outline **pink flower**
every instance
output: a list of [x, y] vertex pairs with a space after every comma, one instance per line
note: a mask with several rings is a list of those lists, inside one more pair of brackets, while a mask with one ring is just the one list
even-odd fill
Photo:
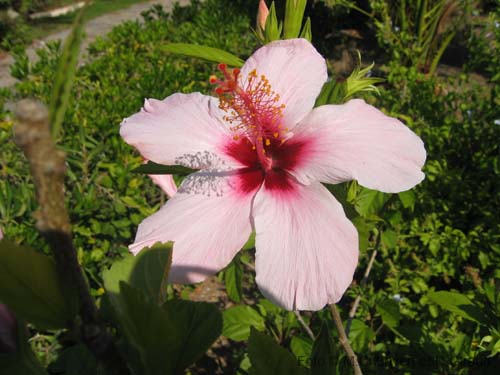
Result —
[[146, 100], [142, 111], [124, 120], [119, 131], [124, 140], [138, 149], [144, 158], [165, 165], [178, 164], [202, 170], [187, 177], [177, 192], [161, 209], [140, 224], [136, 238], [130, 249], [134, 253], [158, 241], [174, 240], [173, 263], [169, 278], [171, 282], [188, 283], [198, 282], [226, 267], [255, 229], [256, 235], [256, 281], [263, 294], [273, 302], [289, 310], [319, 310], [326, 304], [337, 302], [351, 283], [358, 258], [358, 239], [355, 227], [346, 217], [342, 207], [321, 183], [336, 183], [356, 179], [361, 185], [386, 192], [400, 192], [411, 188], [425, 177], [421, 171], [426, 155], [422, 140], [400, 122], [360, 100], [352, 100], [343, 105], [326, 105], [313, 109], [314, 102], [327, 78], [326, 62], [308, 41], [301, 38], [270, 43], [256, 51], [241, 69], [228, 70], [222, 63], [219, 67], [224, 77], [221, 81], [212, 75], [210, 81], [217, 86], [218, 99], [200, 94], [174, 94], [161, 101], [153, 99]]

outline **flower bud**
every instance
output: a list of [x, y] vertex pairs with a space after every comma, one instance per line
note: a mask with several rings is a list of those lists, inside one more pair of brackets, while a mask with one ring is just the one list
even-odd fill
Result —
[[257, 31], [261, 33], [265, 30], [266, 21], [269, 13], [269, 10], [264, 0], [260, 0], [257, 16], [257, 22], [256, 28], [257, 26]]
[[0, 303], [0, 354], [5, 353], [10, 353], [16, 351], [17, 347], [17, 323], [16, 319], [14, 315], [5, 305]]

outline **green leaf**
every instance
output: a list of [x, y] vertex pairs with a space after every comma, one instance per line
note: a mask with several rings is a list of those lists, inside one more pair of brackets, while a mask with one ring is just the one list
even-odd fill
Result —
[[313, 346], [311, 362], [311, 375], [336, 375], [337, 357], [335, 350], [335, 344], [327, 325], [323, 320], [320, 332], [315, 341]]
[[349, 334], [349, 340], [354, 351], [357, 352], [362, 352], [367, 350], [369, 342], [376, 336], [372, 329], [368, 326], [362, 321], [357, 319], [352, 320], [351, 328]]
[[337, 81], [333, 79], [326, 82], [323, 86], [320, 93], [315, 102], [315, 107], [327, 104], [340, 104], [344, 103], [346, 98], [347, 92], [347, 86], [345, 81]]
[[396, 247], [397, 241], [397, 233], [391, 230], [387, 230], [381, 233], [381, 241], [384, 246], [388, 249], [392, 249]]
[[276, 344], [272, 338], [252, 328], [250, 335], [248, 346], [248, 353], [252, 366], [249, 371], [249, 375], [306, 375], [307, 371], [304, 367], [300, 367], [292, 354], [285, 349]]
[[[179, 300], [167, 301], [162, 307], [158, 306], [139, 290], [123, 281], [119, 281], [120, 292], [111, 301], [115, 312], [113, 316], [128, 342], [138, 355], [140, 362], [133, 362], [135, 373], [155, 375], [175, 375], [180, 373], [203, 354], [220, 334], [222, 325], [221, 315], [215, 307], [210, 304]], [[123, 355], [130, 356], [130, 353], [124, 352]]]
[[75, 77], [79, 53], [84, 31], [83, 26], [84, 22], [83, 13], [86, 7], [83, 7], [75, 18], [72, 29], [69, 35], [66, 39], [58, 65], [52, 90], [49, 108], [49, 120], [51, 125], [52, 135], [54, 139], [57, 137], [63, 122]]
[[245, 63], [238, 57], [228, 52], [216, 48], [192, 44], [180, 43], [171, 43], [160, 47], [161, 50], [168, 53], [180, 54], [181, 55], [198, 58], [212, 62], [223, 63], [231, 66], [240, 67]]
[[245, 340], [249, 337], [251, 328], [252, 327], [258, 330], [264, 330], [265, 326], [264, 318], [255, 310], [249, 306], [235, 306], [223, 312], [223, 335], [235, 341], [241, 341]]
[[53, 259], [30, 248], [19, 246], [3, 238], [0, 242], [0, 300], [10, 307], [17, 316], [29, 322], [42, 329], [55, 329], [67, 327], [77, 313], [78, 304], [73, 300], [68, 300], [61, 287]]
[[308, 0], [287, 0], [286, 2], [284, 24], [284, 39], [290, 39], [298, 37], [302, 27], [302, 23], [306, 4]]
[[371, 230], [370, 226], [369, 226], [364, 218], [360, 216], [358, 216], [351, 220], [352, 222], [355, 226], [358, 232], [359, 247], [360, 251], [366, 251], [368, 247], [369, 243], [370, 230]]
[[242, 265], [238, 257], [235, 257], [228, 267], [224, 270], [224, 281], [227, 293], [230, 299], [236, 302], [240, 302], [242, 297], [242, 282], [243, 272]]
[[108, 270], [103, 272], [104, 287], [108, 293], [115, 294], [119, 293], [119, 289], [120, 281], [125, 281], [145, 293], [156, 304], [160, 305], [166, 300], [166, 285], [169, 271], [171, 266], [173, 246], [172, 241], [165, 244], [157, 243], [151, 247], [143, 249], [137, 256], [128, 255], [123, 259], [114, 263], [112, 267]]
[[299, 365], [302, 365], [306, 367], [309, 367], [311, 356], [312, 351], [313, 343], [311, 339], [298, 336], [293, 336], [290, 343], [290, 349], [297, 359]]
[[412, 210], [414, 209], [416, 198], [415, 193], [411, 190], [410, 190], [399, 193], [398, 196], [403, 205], [404, 208], [408, 208]]
[[282, 25], [278, 22], [277, 17], [274, 0], [269, 9], [269, 13], [266, 20], [265, 29], [265, 42], [268, 43], [272, 41], [281, 39], [281, 35]]
[[179, 354], [176, 360], [177, 364], [175, 373], [183, 373], [183, 370], [202, 356], [219, 336], [222, 330], [222, 317], [220, 312], [213, 304], [181, 300], [172, 300], [167, 302], [163, 305], [163, 309], [167, 312], [169, 320], [180, 330], [181, 334], [177, 339], [177, 344], [179, 348]]
[[85, 375], [94, 374], [98, 373], [96, 359], [84, 344], [78, 344], [76, 345], [62, 349], [58, 354], [56, 360], [50, 364], [48, 368], [51, 374]]
[[376, 310], [381, 316], [382, 320], [384, 324], [391, 328], [394, 328], [398, 326], [401, 319], [401, 315], [398, 302], [392, 299], [386, 299], [376, 305]]
[[[157, 375], [174, 374], [176, 360], [179, 353], [177, 340], [182, 334], [181, 330], [169, 318], [167, 312], [152, 302], [139, 290], [124, 282], [119, 281], [120, 293], [112, 301], [118, 325], [129, 343], [139, 355], [140, 363], [136, 364], [135, 372], [140, 374]], [[129, 353], [123, 353], [128, 357]]]
[[242, 250], [247, 250], [251, 249], [255, 247], [255, 232], [252, 232], [249, 238], [245, 244], [242, 248]]
[[310, 42], [312, 41], [312, 37], [311, 22], [310, 18], [308, 17], [304, 26], [301, 33], [300, 38], [303, 38], [309, 41]]
[[376, 214], [380, 211], [391, 195], [384, 193], [366, 188], [362, 188], [361, 192], [357, 195], [355, 205], [355, 209], [361, 216], [366, 217], [371, 215]]
[[456, 292], [439, 291], [437, 292], [432, 292], [427, 294], [427, 296], [430, 300], [443, 308], [464, 318], [478, 323], [483, 325], [487, 325], [491, 323], [486, 314], [484, 314], [480, 307], [475, 304], [466, 296]]
[[132, 171], [132, 173], [139, 173], [156, 175], [165, 174], [173, 174], [181, 176], [188, 175], [198, 171], [197, 170], [179, 165], [170, 165], [170, 166], [158, 164], [150, 161], [147, 163], [142, 165]]

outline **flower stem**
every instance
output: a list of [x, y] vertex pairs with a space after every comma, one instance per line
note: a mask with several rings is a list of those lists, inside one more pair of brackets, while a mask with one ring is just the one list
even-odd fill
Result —
[[295, 310], [294, 312], [299, 322], [302, 326], [309, 336], [313, 341], [314, 343], [315, 337], [315, 336], [311, 329], [306, 323], [303, 319], [298, 310]]
[[343, 326], [342, 320], [338, 311], [335, 304], [329, 305], [331, 313], [334, 322], [339, 335], [339, 340], [344, 349], [353, 369], [355, 375], [362, 375], [362, 373], [357, 357], [352, 348], [350, 344], [347, 336]]
[[[361, 288], [365, 287], [367, 283], [369, 275], [373, 266], [375, 259], [378, 253], [378, 250], [380, 243], [381, 234], [379, 233], [377, 237], [375, 247], [372, 253], [366, 269], [362, 280], [360, 284]], [[345, 331], [348, 336], [350, 331], [353, 318], [354, 318], [360, 302], [361, 300], [361, 293], [357, 295], [349, 313]]]

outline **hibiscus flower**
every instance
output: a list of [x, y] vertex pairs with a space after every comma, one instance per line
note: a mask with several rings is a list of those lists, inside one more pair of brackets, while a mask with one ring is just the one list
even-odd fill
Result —
[[133, 254], [157, 242], [175, 241], [169, 281], [177, 283], [197, 283], [227, 266], [255, 230], [255, 267], [257, 284], [263, 295], [287, 310], [318, 310], [328, 304], [337, 302], [351, 283], [358, 258], [358, 236], [354, 225], [346, 218], [342, 206], [321, 183], [334, 184], [355, 179], [365, 187], [391, 193], [408, 190], [425, 178], [421, 170], [426, 156], [423, 142], [409, 128], [361, 100], [352, 100], [342, 105], [328, 105], [312, 108], [327, 78], [326, 62], [312, 45], [302, 38], [269, 43], [255, 52], [240, 69], [229, 70], [223, 63], [219, 65], [221, 78], [211, 77], [210, 82], [217, 86], [215, 97], [199, 94], [174, 94], [163, 100], [147, 99], [141, 111], [122, 121], [120, 132], [125, 141], [138, 149], [144, 158], [163, 165], [181, 165], [201, 170], [186, 177], [176, 194], [158, 211], [140, 224], [135, 241], [130, 247]]

